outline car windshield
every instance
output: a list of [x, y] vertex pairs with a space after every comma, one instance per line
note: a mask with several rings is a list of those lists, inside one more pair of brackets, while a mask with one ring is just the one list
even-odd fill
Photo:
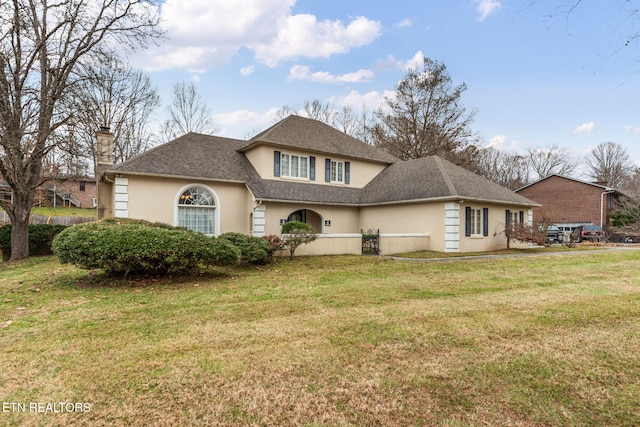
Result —
[[587, 231], [596, 231], [600, 230], [600, 227], [596, 225], [585, 225], [583, 229]]

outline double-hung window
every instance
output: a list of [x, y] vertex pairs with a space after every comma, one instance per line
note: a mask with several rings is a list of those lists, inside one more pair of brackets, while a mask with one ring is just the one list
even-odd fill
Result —
[[489, 209], [485, 208], [465, 207], [465, 236], [488, 236], [489, 232]]
[[344, 162], [338, 161], [333, 161], [332, 159], [331, 164], [331, 179], [330, 177], [331, 182], [335, 182], [342, 183], [344, 182]]
[[481, 209], [476, 209], [472, 208], [471, 211], [471, 235], [480, 235], [482, 234], [482, 230], [481, 226], [482, 222], [482, 213]]
[[308, 174], [309, 168], [309, 158], [304, 156], [293, 155], [284, 153], [281, 153], [280, 166], [280, 175], [284, 177], [300, 178], [305, 179], [309, 178]]

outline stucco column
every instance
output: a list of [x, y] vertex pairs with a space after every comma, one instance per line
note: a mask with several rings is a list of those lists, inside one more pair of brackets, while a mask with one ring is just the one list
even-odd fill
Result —
[[452, 202], [448, 203], [445, 203], [444, 207], [445, 211], [445, 245], [444, 252], [460, 252], [460, 245], [461, 209], [461, 204], [457, 202]]

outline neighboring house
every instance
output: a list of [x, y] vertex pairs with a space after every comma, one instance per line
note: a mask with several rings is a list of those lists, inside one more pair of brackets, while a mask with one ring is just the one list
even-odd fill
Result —
[[419, 250], [462, 252], [492, 250], [506, 247], [505, 213], [518, 212], [517, 220], [531, 223], [531, 210], [537, 203], [436, 156], [407, 161], [403, 161], [320, 122], [291, 115], [248, 141], [190, 133], [115, 166], [111, 164], [110, 134], [104, 129], [98, 133], [99, 217], [137, 218], [183, 226], [211, 235], [234, 232], [263, 236], [280, 234], [281, 225], [288, 220], [299, 220], [310, 224], [320, 236], [316, 241], [299, 249], [300, 254], [326, 254], [361, 253], [362, 232], [371, 229], [380, 231], [380, 252], [386, 254]]
[[542, 205], [533, 209], [533, 223], [555, 224], [565, 230], [570, 230], [581, 224], [596, 224], [603, 227], [609, 224], [610, 212], [619, 207], [621, 203], [626, 197], [623, 193], [602, 183], [591, 183], [572, 178], [554, 174], [516, 190], [517, 193]]
[[[53, 177], [42, 177], [43, 183], [36, 188], [34, 199], [35, 206], [92, 208], [96, 207], [96, 182], [94, 177], [82, 176], [73, 176], [61, 175]], [[12, 191], [8, 184], [4, 181], [0, 179], [0, 197], [8, 201], [12, 201]]]

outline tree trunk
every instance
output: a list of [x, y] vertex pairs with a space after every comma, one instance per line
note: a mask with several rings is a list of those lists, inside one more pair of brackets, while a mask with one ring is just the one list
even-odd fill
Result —
[[14, 203], [11, 217], [12, 221], [11, 238], [11, 254], [10, 261], [22, 260], [29, 256], [29, 246], [28, 229], [33, 195], [21, 194], [18, 192], [14, 192]]
[[28, 228], [29, 222], [27, 218], [27, 222], [19, 221], [21, 222], [15, 221], [12, 223], [11, 234], [11, 254], [10, 261], [22, 260], [29, 256], [29, 249]]

